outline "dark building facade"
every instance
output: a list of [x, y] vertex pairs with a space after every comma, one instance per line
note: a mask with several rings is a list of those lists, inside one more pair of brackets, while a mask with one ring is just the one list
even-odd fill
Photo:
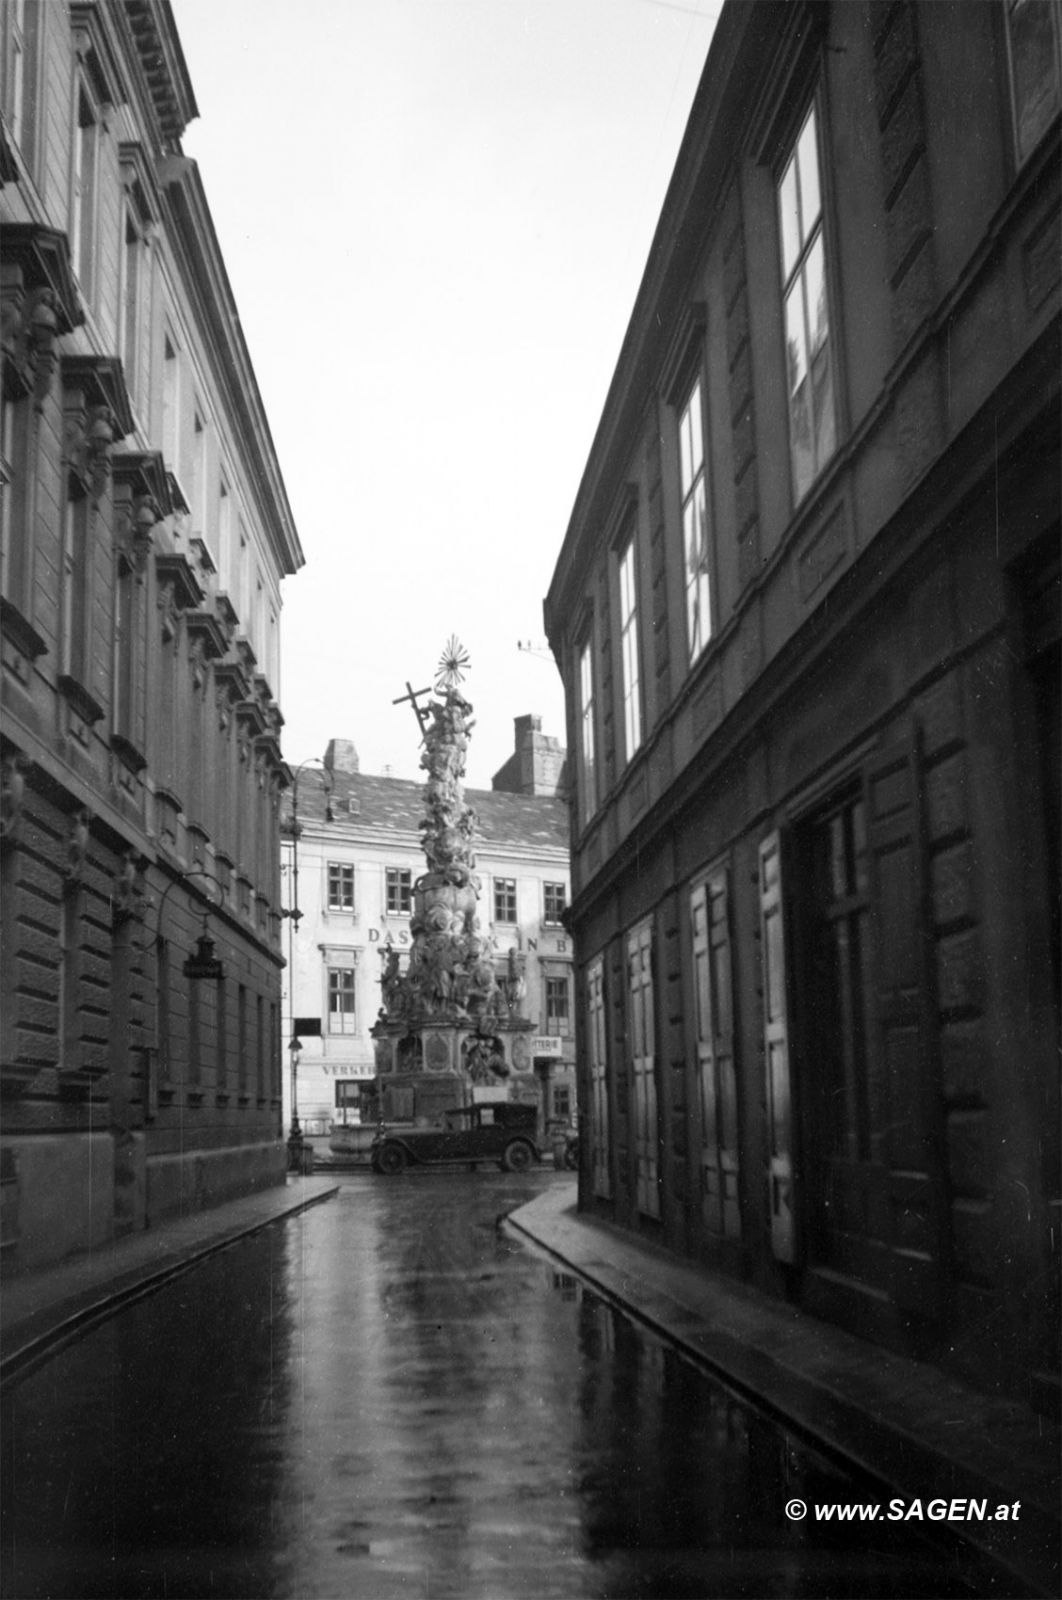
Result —
[[278, 746], [281, 717], [276, 702], [280, 578], [301, 566], [302, 555], [198, 172], [181, 151], [181, 133], [197, 111], [168, 0], [21, 0], [3, 8], [0, 233], [3, 350], [0, 592], [2, 747], [2, 1147], [4, 1269], [36, 1266], [179, 1212], [282, 1179], [280, 990], [279, 803], [288, 776]]
[[706, 1265], [739, 1276], [870, 1338], [1043, 1406], [1057, 1402], [1059, 858], [1059, 7], [1051, 3], [727, 3], [721, 16], [546, 604], [546, 627], [567, 688], [582, 1148], [580, 1204]]

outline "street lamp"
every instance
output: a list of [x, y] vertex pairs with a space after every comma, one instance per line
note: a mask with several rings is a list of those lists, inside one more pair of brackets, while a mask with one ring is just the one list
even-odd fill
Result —
[[297, 1112], [297, 1071], [302, 1047], [295, 1031], [295, 993], [294, 932], [302, 917], [298, 894], [298, 843], [301, 832], [299, 820], [299, 785], [304, 773], [311, 772], [319, 782], [325, 797], [324, 822], [332, 822], [334, 818], [331, 803], [334, 780], [333, 772], [318, 758], [310, 758], [291, 769], [291, 807], [290, 826], [285, 830], [291, 838], [291, 905], [281, 913], [289, 920], [288, 937], [289, 952], [288, 960], [289, 1016], [291, 1035], [289, 1047], [291, 1064], [291, 1120], [288, 1144], [288, 1170], [302, 1170], [304, 1140]]
[[300, 1039], [294, 1033], [289, 1044], [291, 1080], [291, 1128], [287, 1143], [288, 1153], [288, 1170], [302, 1171], [303, 1137], [298, 1117], [297, 1102], [297, 1075], [301, 1052]]

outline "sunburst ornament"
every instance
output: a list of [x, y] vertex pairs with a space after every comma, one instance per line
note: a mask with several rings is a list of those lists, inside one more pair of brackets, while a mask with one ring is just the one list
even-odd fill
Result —
[[470, 663], [470, 657], [455, 635], [451, 635], [440, 658], [435, 679], [436, 690], [441, 693], [457, 687], [463, 681]]

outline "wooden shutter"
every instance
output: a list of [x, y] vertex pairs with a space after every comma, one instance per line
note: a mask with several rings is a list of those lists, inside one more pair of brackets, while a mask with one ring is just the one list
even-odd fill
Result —
[[652, 970], [652, 929], [650, 923], [644, 923], [630, 934], [628, 941], [628, 990], [630, 1005], [629, 1034], [632, 1056], [634, 1099], [636, 1194], [637, 1209], [645, 1215], [659, 1218], [659, 1138], [655, 1067], [655, 1027]]
[[871, 1124], [875, 1146], [871, 1154], [887, 1171], [892, 1297], [897, 1305], [926, 1317], [939, 1313], [942, 1282], [939, 1239], [941, 1210], [939, 1162], [934, 1155], [938, 1115], [928, 923], [925, 906], [925, 863], [917, 779], [917, 747], [915, 738], [880, 751], [866, 764], [865, 777], [873, 939], [872, 986], [874, 1005]]
[[772, 1250], [777, 1260], [793, 1264], [796, 1259], [796, 1234], [793, 1183], [792, 1117], [788, 1010], [786, 990], [786, 963], [781, 838], [776, 831], [760, 842], [759, 855], [760, 915], [768, 1149], [769, 1206]]
[[694, 959], [696, 1042], [701, 1108], [701, 1183], [703, 1219], [710, 1232], [740, 1238], [738, 1191], [739, 1160], [733, 1017], [728, 875], [725, 869], [711, 875], [691, 896], [691, 931]]
[[587, 1037], [591, 1091], [591, 1165], [593, 1194], [603, 1198], [611, 1197], [610, 1156], [610, 1128], [607, 1065], [607, 1053], [603, 982], [603, 960], [599, 958], [589, 966], [587, 973]]

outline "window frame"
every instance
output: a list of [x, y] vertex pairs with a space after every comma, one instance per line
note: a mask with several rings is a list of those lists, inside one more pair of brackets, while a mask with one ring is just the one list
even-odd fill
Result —
[[578, 741], [578, 780], [581, 823], [586, 826], [596, 814], [599, 806], [596, 719], [596, 694], [594, 664], [594, 642], [592, 632], [585, 634], [576, 651], [579, 716]]
[[79, 69], [73, 77], [69, 229], [71, 267], [87, 305], [95, 305], [94, 267], [98, 240], [100, 141], [102, 129], [101, 102], [91, 87], [87, 72]]
[[616, 568], [619, 603], [619, 624], [620, 678], [623, 718], [625, 766], [630, 764], [644, 740], [644, 714], [642, 700], [639, 612], [637, 530], [632, 527], [617, 547]]
[[412, 869], [403, 867], [389, 866], [385, 868], [385, 898], [386, 916], [409, 918], [412, 914]]
[[543, 982], [543, 1006], [544, 1034], [564, 1038], [570, 1037], [572, 1032], [571, 973], [546, 972]]
[[[702, 372], [698, 370], [686, 386], [684, 402], [677, 408], [677, 430], [679, 453], [680, 518], [682, 537], [686, 636], [688, 666], [693, 666], [712, 640], [714, 629], [713, 609], [714, 585], [712, 567], [714, 545], [709, 507], [710, 489], [706, 388]], [[691, 543], [687, 515], [699, 492], [703, 534], [696, 564], [691, 570]], [[704, 588], [703, 637], [696, 637], [693, 618], [703, 619], [700, 604], [702, 583]], [[695, 398], [697, 402], [698, 424], [695, 437], [692, 421], [687, 425]], [[694, 467], [692, 446], [696, 442], [700, 448], [699, 463]], [[687, 484], [687, 469], [691, 478]]]
[[[775, 175], [775, 197], [779, 252], [779, 282], [791, 495], [794, 510], [806, 500], [837, 453], [841, 428], [839, 370], [835, 349], [839, 333], [832, 286], [835, 253], [828, 218], [828, 163], [822, 158], [826, 123], [821, 89], [812, 90], [779, 159]], [[828, 414], [824, 406], [820, 427], [816, 420], [814, 394], [814, 366], [818, 356], [812, 354], [812, 323], [808, 308], [808, 276], [817, 251], [821, 261], [822, 297], [826, 315], [825, 336], [818, 348], [825, 353], [821, 393], [829, 399]], [[802, 142], [810, 122], [814, 123], [815, 182], [818, 202], [811, 223], [806, 226], [803, 209], [803, 180], [808, 174], [801, 163]], [[798, 292], [800, 304], [800, 327], [805, 375], [795, 389], [792, 384], [789, 331], [789, 305]], [[794, 405], [798, 392], [803, 391], [803, 410], [809, 424], [810, 465], [806, 479], [802, 479], [794, 426]], [[796, 236], [791, 264], [788, 260], [785, 189], [791, 170], [795, 175]]]
[[[563, 915], [568, 905], [567, 885], [563, 882], [549, 881], [543, 880], [543, 924], [550, 927], [558, 926], [563, 927]], [[559, 891], [559, 906], [557, 904]]]
[[[326, 907], [329, 912], [351, 913], [356, 910], [355, 875], [355, 864], [340, 861], [326, 860]], [[339, 879], [339, 896], [334, 898], [333, 889], [333, 875]], [[345, 887], [349, 877], [349, 904], [344, 901]]]
[[[496, 875], [492, 881], [493, 903], [493, 922], [510, 926], [516, 926], [518, 921], [517, 879], [513, 877], [504, 877]], [[504, 905], [506, 909], [511, 905], [511, 915], [505, 914], [505, 910], [500, 910], [501, 896], [505, 896]]]
[[[338, 965], [330, 962], [326, 967], [327, 1032], [330, 1036], [349, 1037], [357, 1033], [357, 971], [355, 966], [350, 964]], [[349, 1025], [335, 1026], [336, 1017], [349, 1018]], [[337, 1006], [334, 1001], [348, 999], [350, 1006]]]

